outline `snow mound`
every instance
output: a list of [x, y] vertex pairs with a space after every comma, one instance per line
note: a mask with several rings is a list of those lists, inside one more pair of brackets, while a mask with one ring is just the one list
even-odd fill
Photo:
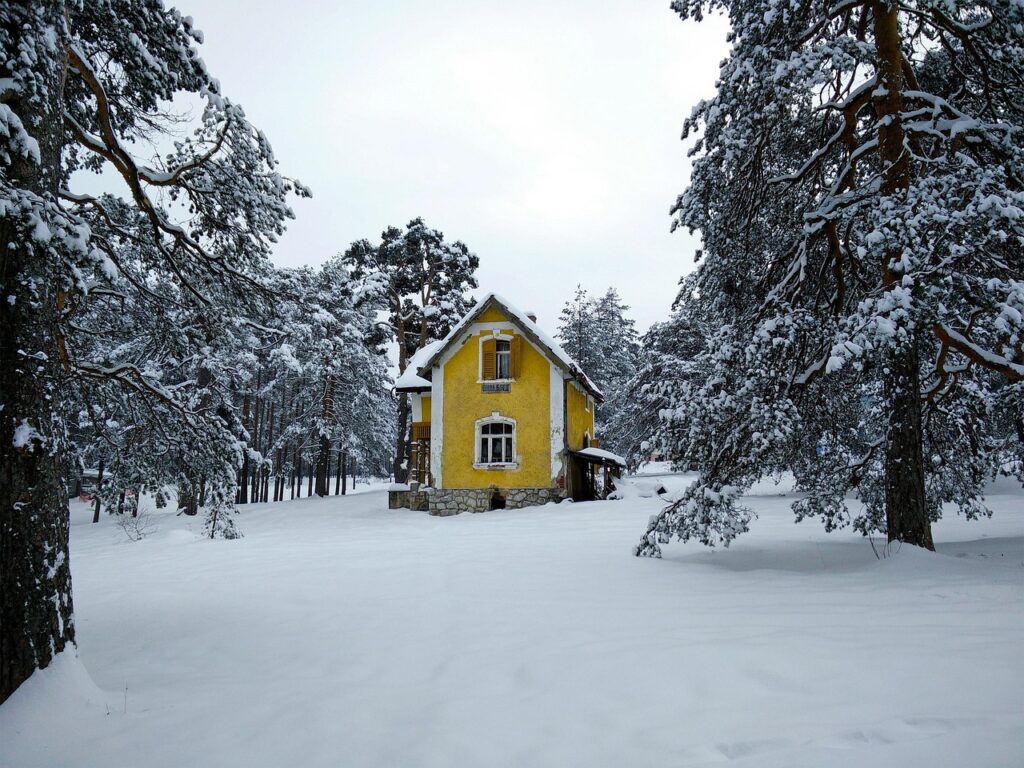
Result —
[[667, 490], [664, 484], [658, 478], [634, 477], [618, 478], [614, 481], [615, 489], [608, 498], [614, 500], [630, 500], [644, 498], [653, 498], [665, 494]]
[[66, 650], [55, 657], [47, 668], [38, 670], [0, 706], [0, 765], [23, 767], [61, 765], [59, 756], [63, 739], [80, 740], [103, 725], [103, 721], [114, 709], [119, 715], [122, 709], [108, 701], [106, 693], [97, 687], [74, 650]]

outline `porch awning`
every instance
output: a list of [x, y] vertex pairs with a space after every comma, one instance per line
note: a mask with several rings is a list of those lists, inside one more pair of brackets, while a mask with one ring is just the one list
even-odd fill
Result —
[[607, 466], [618, 466], [623, 468], [627, 466], [626, 460], [622, 457], [609, 451], [600, 448], [592, 447], [588, 447], [577, 451], [570, 451], [571, 455], [591, 463]]

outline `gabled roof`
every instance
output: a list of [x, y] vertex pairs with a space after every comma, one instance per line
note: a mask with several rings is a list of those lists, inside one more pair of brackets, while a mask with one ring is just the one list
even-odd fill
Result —
[[512, 320], [529, 340], [576, 380], [598, 401], [603, 401], [603, 394], [576, 362], [561, 347], [557, 342], [538, 327], [526, 314], [519, 310], [498, 294], [492, 292], [483, 297], [451, 330], [444, 339], [433, 342], [417, 352], [410, 360], [405, 372], [396, 382], [395, 389], [402, 391], [416, 391], [428, 388], [431, 384], [423, 377], [451, 345], [490, 307], [496, 307]]

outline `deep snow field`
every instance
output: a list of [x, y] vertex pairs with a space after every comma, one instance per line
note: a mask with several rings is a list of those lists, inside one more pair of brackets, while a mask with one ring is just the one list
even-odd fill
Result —
[[[780, 490], [765, 483], [751, 501], [761, 517], [728, 551], [669, 543], [663, 561], [632, 558], [631, 549], [662, 502], [657, 497], [588, 503], [437, 518], [408, 510], [388, 511], [383, 489], [327, 499], [245, 506], [236, 520], [246, 538], [227, 542], [200, 539], [201, 520], [154, 512], [155, 532], [133, 543], [107, 514], [94, 526], [86, 504], [72, 503], [71, 555], [79, 648], [32, 678], [0, 710], [0, 767], [124, 768], [178, 766], [388, 766], [846, 766], [1013, 767], [1024, 763], [1024, 494], [1005, 480], [991, 490], [994, 519], [969, 523], [952, 514], [935, 526], [938, 555], [907, 547], [880, 561], [864, 538], [847, 531], [829, 535], [811, 521], [797, 525]], [[663, 477], [671, 492], [687, 479]]]

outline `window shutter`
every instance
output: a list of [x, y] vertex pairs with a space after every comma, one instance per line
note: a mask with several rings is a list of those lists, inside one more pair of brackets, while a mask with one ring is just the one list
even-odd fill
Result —
[[482, 344], [482, 378], [485, 380], [494, 380], [496, 377], [496, 339], [490, 338], [484, 340]]
[[511, 339], [510, 346], [510, 371], [512, 379], [518, 379], [521, 374], [522, 346], [522, 337], [517, 335]]

